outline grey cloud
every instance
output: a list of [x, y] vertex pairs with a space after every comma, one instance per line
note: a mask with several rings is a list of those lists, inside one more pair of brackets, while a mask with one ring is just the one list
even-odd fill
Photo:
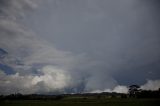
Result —
[[[2, 58], [0, 62], [14, 69], [16, 74], [10, 75], [3, 73], [7, 70], [1, 70], [1, 80], [0, 89], [4, 90], [0, 94], [6, 94], [18, 92], [23, 93], [34, 93], [55, 92], [61, 91], [66, 92], [62, 89], [67, 89], [66, 86], [72, 89], [73, 85], [77, 90], [80, 83], [87, 83], [84, 89], [91, 89], [90, 83], [92, 83], [95, 78], [98, 81], [95, 86], [93, 86], [94, 89], [102, 87], [98, 83], [104, 80], [96, 78], [96, 71], [94, 74], [92, 71], [88, 72], [84, 71], [94, 64], [91, 61], [89, 66], [87, 65], [89, 61], [85, 55], [86, 54], [73, 54], [69, 51], [57, 50], [51, 43], [40, 38], [34, 33], [32, 29], [27, 28], [19, 17], [23, 12], [23, 17], [26, 17], [24, 13], [26, 12], [26, 8], [23, 8], [24, 5], [28, 5], [28, 1], [24, 2], [12, 1], [5, 2], [10, 5], [5, 7], [7, 11], [3, 11], [2, 17], [0, 20], [1, 39], [0, 40], [0, 48], [5, 49], [8, 53], [3, 60]], [[71, 85], [65, 82], [66, 74], [61, 74], [57, 78], [56, 75], [59, 75], [58, 72], [51, 74], [52, 72], [46, 75], [46, 70], [42, 72], [37, 70], [42, 70], [46, 67], [49, 65], [58, 67], [68, 73], [72, 80], [69, 80]], [[39, 81], [38, 83], [34, 85], [31, 83], [35, 79]], [[35, 69], [37, 74], [33, 73], [31, 69]], [[92, 73], [91, 77], [84, 78], [89, 75]], [[55, 71], [52, 67], [49, 71]], [[53, 79], [59, 79], [60, 77], [60, 82]], [[18, 61], [21, 64], [17, 64]], [[110, 82], [110, 86], [111, 84], [113, 82]], [[3, 15], [6, 13], [7, 15]], [[87, 81], [84, 79], [88, 79]], [[64, 84], [68, 84], [64, 86]], [[76, 90], [76, 92], [80, 92], [78, 91]], [[19, 10], [16, 12], [14, 11]]]
[[[17, 0], [12, 0], [6, 1], [2, 0], [0, 7], [1, 14], [0, 15], [0, 30], [1, 32], [0, 47], [8, 52], [8, 54], [1, 62], [13, 68], [20, 75], [17, 77], [24, 77], [25, 80], [29, 82], [35, 78], [42, 80], [47, 80], [42, 77], [37, 76], [45, 73], [38, 71], [49, 65], [53, 67], [55, 66], [68, 73], [71, 79], [71, 83], [66, 86], [61, 86], [59, 91], [65, 92], [64, 89], [74, 89], [74, 92], [103, 90], [108, 89], [124, 91], [125, 87], [116, 85], [122, 84], [122, 85], [135, 83], [142, 84], [148, 79], [159, 79], [159, 69], [160, 51], [159, 47], [160, 43], [159, 19], [158, 2], [154, 0], [151, 2], [148, 0], [144, 1], [132, 0], [121, 0], [123, 1], [115, 0], [81, 0], [83, 1], [75, 0], [44, 0], [46, 1], [38, 0], [25, 0], [21, 1]], [[23, 83], [29, 83], [21, 81], [22, 86], [14, 85], [15, 89], [7, 92], [13, 92], [17, 89], [21, 88], [27, 90], [23, 93], [44, 92], [58, 90], [46, 85], [47, 81], [43, 81], [34, 86], [32, 92], [28, 92], [28, 89], [23, 86]], [[0, 75], [3, 76], [5, 80], [1, 82], [4, 87], [0, 86], [0, 89], [9, 88], [11, 84], [5, 85], [5, 81], [11, 77], [4, 74], [4, 73]], [[15, 64], [17, 60], [20, 61], [21, 65]], [[33, 70], [35, 70], [38, 75], [34, 75]], [[83, 86], [81, 91], [79, 91], [79, 86]], [[42, 89], [36, 88], [40, 85]], [[51, 79], [56, 76], [51, 75]], [[16, 77], [15, 82], [18, 81]]]

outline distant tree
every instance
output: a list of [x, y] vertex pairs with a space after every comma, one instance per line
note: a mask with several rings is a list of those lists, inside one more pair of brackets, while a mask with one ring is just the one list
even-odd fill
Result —
[[140, 86], [138, 85], [132, 85], [130, 86], [129, 87], [129, 96], [132, 97], [136, 97], [136, 95], [140, 90]]

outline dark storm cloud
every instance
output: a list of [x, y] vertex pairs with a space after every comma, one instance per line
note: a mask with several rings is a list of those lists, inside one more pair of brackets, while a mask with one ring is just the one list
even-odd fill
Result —
[[[0, 28], [1, 34], [0, 47], [8, 52], [8, 56], [0, 61], [2, 63], [16, 70], [16, 73], [12, 75], [8, 75], [4, 73], [4, 69], [1, 68], [0, 74], [2, 82], [1, 83], [0, 89], [8, 88], [6, 91], [1, 93], [6, 94], [17, 91], [24, 93], [28, 93], [65, 92], [69, 91], [74, 92], [94, 92], [109, 91], [126, 92], [127, 87], [121, 85], [138, 84], [144, 84], [148, 79], [148, 83], [142, 86], [143, 89], [153, 89], [156, 84], [159, 88], [160, 62], [160, 27], [159, 0], [120, 0], [60, 0], [48, 0], [44, 1], [34, 0], [25, 0], [21, 1], [15, 0], [11, 0], [2, 4], [1, 3], [0, 12], [1, 10]], [[32, 8], [37, 8], [36, 10], [31, 12]], [[38, 75], [32, 72], [35, 70]], [[18, 60], [21, 64], [16, 64]], [[13, 89], [8, 89], [11, 85]], [[18, 80], [19, 85], [16, 84]]]
[[[37, 33], [49, 41], [53, 42], [56, 47], [60, 49], [65, 50], [71, 51], [75, 53], [85, 53], [90, 60], [96, 65], [92, 65], [88, 70], [97, 70], [105, 74], [109, 73], [122, 84], [139, 83], [144, 83], [148, 79], [159, 79], [159, 66], [158, 68], [160, 57], [160, 32], [159, 30], [160, 26], [159, 1], [157, 0], [149, 1], [151, 0], [145, 0], [141, 1], [137, 0], [124, 0], [120, 1], [112, 0], [103, 0], [99, 1], [97, 0], [75, 1], [57, 1], [55, 0], [53, 4], [47, 5], [42, 9], [46, 13], [39, 13], [35, 15], [35, 17], [40, 16], [39, 21], [35, 18], [37, 20], [31, 19], [32, 25]], [[137, 76], [137, 79], [134, 77]], [[45, 21], [41, 21], [45, 19]]]

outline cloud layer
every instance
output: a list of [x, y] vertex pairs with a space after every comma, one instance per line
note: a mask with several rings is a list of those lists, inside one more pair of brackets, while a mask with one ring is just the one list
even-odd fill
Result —
[[[141, 84], [143, 89], [149, 89], [156, 90], [159, 86], [159, 80], [153, 80], [156, 79], [160, 79], [159, 75], [160, 51], [159, 47], [160, 43], [159, 30], [159, 20], [158, 3], [146, 1], [128, 0], [117, 1], [109, 0], [87, 0], [83, 1], [75, 0], [74, 1], [70, 0], [67, 1], [63, 0], [25, 0], [21, 1], [17, 0], [1, 0], [0, 5], [0, 80], [1, 78], [0, 85], [0, 94], [8, 94], [18, 92], [27, 94], [30, 93], [63, 93], [67, 92], [71, 93], [84, 92], [98, 92], [105, 91], [112, 92], [127, 93], [127, 85], [135, 83]], [[144, 85], [146, 79], [153, 79]], [[14, 71], [8, 75], [7, 71]], [[5, 51], [6, 53], [1, 54], [1, 51]]]

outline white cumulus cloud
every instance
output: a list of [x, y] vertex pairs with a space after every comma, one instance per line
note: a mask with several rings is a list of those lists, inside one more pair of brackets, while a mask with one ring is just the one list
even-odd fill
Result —
[[56, 91], [54, 92], [62, 90], [63, 91], [65, 87], [71, 86], [71, 76], [65, 70], [57, 68], [53, 66], [46, 66], [39, 70], [42, 73], [39, 75], [21, 75], [18, 73], [11, 75], [7, 75], [2, 71], [0, 71], [0, 90], [1, 88], [0, 94], [20, 93], [26, 94], [33, 93], [39, 93], [41, 92], [46, 93]]
[[146, 90], [158, 90], [160, 87], [160, 80], [148, 80], [147, 83], [141, 86], [141, 89]]

